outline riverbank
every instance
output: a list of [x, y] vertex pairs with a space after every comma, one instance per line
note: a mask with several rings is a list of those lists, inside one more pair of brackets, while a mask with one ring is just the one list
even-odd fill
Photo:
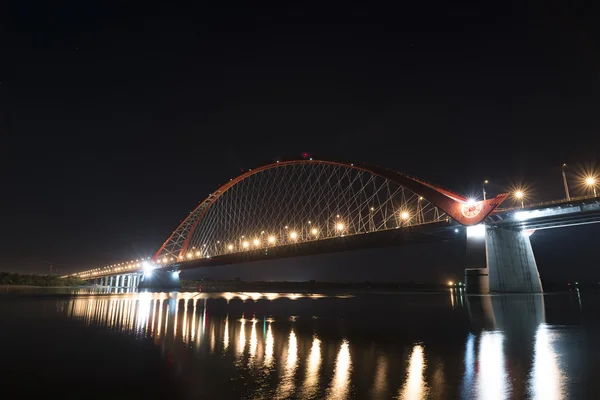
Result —
[[72, 277], [62, 278], [56, 275], [47, 275], [25, 274], [2, 272], [0, 272], [0, 286], [5, 286], [3, 285], [14, 287], [21, 286], [44, 287], [64, 287], [85, 286], [86, 282], [77, 277]]

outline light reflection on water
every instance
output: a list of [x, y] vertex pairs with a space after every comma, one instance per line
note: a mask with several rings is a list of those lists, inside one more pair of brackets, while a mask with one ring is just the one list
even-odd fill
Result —
[[400, 394], [400, 399], [406, 400], [426, 398], [427, 394], [427, 389], [423, 374], [424, 374], [425, 366], [424, 351], [422, 345], [414, 345], [410, 358], [406, 381]]
[[350, 379], [350, 375], [352, 367], [352, 363], [350, 354], [348, 341], [344, 340], [341, 345], [335, 363], [334, 376], [328, 391], [328, 399], [337, 400], [346, 399], [349, 393], [351, 384]]
[[531, 375], [531, 390], [534, 399], [547, 400], [562, 399], [564, 396], [564, 375], [559, 366], [557, 358], [553, 348], [553, 341], [555, 334], [551, 332], [547, 325], [543, 323], [539, 325], [536, 334], [534, 352], [534, 366]]
[[[290, 294], [235, 293], [215, 294], [183, 293], [142, 293], [78, 296], [61, 303], [60, 311], [90, 327], [98, 327], [141, 340], [153, 340], [165, 352], [185, 360], [181, 352], [196, 352], [203, 362], [218, 364], [224, 359], [231, 369], [224, 368], [221, 377], [232, 391], [232, 398], [301, 398], [312, 399], [387, 398], [414, 399], [458, 397], [468, 399], [507, 399], [526, 396], [538, 399], [558, 399], [566, 397], [568, 380], [555, 346], [561, 333], [545, 323], [543, 297], [519, 298], [520, 303], [500, 297], [455, 298], [458, 294], [450, 290], [450, 301], [440, 302], [447, 312], [468, 317], [474, 324], [462, 332], [460, 342], [456, 344], [463, 356], [459, 359], [447, 356], [428, 343], [434, 335], [427, 335], [428, 331], [419, 331], [420, 336], [408, 335], [410, 326], [400, 324], [391, 326], [396, 339], [376, 340], [377, 335], [386, 333], [386, 320], [359, 334], [339, 327], [340, 321], [335, 313], [319, 315], [321, 302], [329, 301], [338, 306], [358, 297]], [[514, 337], [533, 343], [530, 354], [522, 354], [526, 368], [521, 379], [528, 383], [522, 388], [511, 385], [518, 370], [508, 371], [507, 347], [515, 346]], [[289, 309], [291, 303], [305, 302], [300, 306], [312, 311], [302, 314], [297, 308]], [[193, 370], [194, 364], [189, 360], [187, 368]]]

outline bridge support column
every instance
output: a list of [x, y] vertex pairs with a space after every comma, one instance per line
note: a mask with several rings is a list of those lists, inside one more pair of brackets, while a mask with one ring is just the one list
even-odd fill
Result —
[[495, 226], [482, 225], [467, 227], [467, 257], [468, 267], [465, 272], [466, 291], [470, 293], [486, 293], [490, 292], [507, 293], [513, 292], [526, 293], [539, 293], [543, 292], [542, 286], [529, 237], [519, 230], [508, 229]]
[[138, 287], [140, 289], [177, 289], [181, 287], [179, 276], [179, 271], [169, 271], [157, 269], [152, 271], [144, 274], [139, 282]]
[[519, 230], [514, 230], [490, 226], [486, 228], [486, 244], [487, 262], [489, 273], [490, 290], [496, 292], [516, 292], [539, 293], [543, 291], [533, 251], [529, 237]]

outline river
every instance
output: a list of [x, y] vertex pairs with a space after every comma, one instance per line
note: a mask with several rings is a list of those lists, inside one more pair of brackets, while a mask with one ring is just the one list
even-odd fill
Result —
[[247, 293], [131, 293], [107, 294], [84, 289], [67, 291], [37, 290], [7, 291], [0, 293], [0, 349], [2, 357], [2, 392], [20, 397], [39, 395], [67, 398], [298, 399], [522, 399], [600, 399], [600, 292], [533, 295], [468, 296], [454, 289], [444, 293], [311, 294]]

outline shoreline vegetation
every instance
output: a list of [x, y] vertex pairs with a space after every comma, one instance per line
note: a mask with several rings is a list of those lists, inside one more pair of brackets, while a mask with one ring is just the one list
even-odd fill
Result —
[[0, 287], [64, 287], [83, 286], [87, 286], [86, 282], [80, 278], [74, 277], [61, 278], [57, 275], [43, 275], [0, 272]]

